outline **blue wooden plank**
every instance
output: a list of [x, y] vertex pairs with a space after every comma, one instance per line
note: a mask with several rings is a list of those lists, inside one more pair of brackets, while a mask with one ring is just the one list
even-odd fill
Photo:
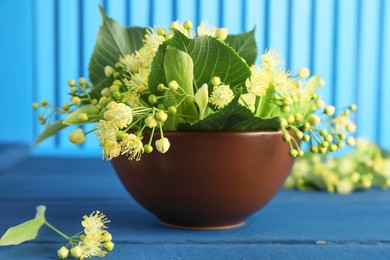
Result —
[[220, 26], [218, 25], [219, 17], [219, 4], [217, 0], [199, 0], [200, 2], [200, 21], [203, 22], [216, 26]]
[[355, 42], [357, 30], [355, 22], [357, 18], [357, 1], [353, 0], [347, 0], [345, 1], [338, 1], [339, 7], [339, 20], [337, 34], [338, 39], [337, 64], [337, 75], [335, 85], [337, 86], [335, 95], [338, 97], [336, 101], [335, 106], [340, 108], [349, 106], [351, 104], [356, 102], [355, 97], [355, 65], [357, 61], [356, 53], [357, 43]]
[[242, 32], [242, 22], [243, 16], [241, 16], [242, 12], [242, 1], [240, 0], [228, 0], [224, 1], [223, 9], [220, 10], [221, 13], [223, 13], [224, 20], [223, 25], [223, 27], [227, 28], [229, 34], [236, 34], [240, 32]]
[[390, 150], [390, 122], [389, 118], [390, 110], [390, 72], [390, 48], [387, 46], [390, 46], [390, 3], [387, 1], [382, 1], [383, 3], [382, 7], [385, 14], [383, 23], [384, 25], [383, 40], [383, 53], [381, 53], [382, 57], [383, 66], [378, 69], [382, 69], [381, 78], [382, 76], [381, 85], [381, 89], [382, 93], [380, 93], [381, 97], [381, 111], [382, 109], [381, 117], [378, 119], [380, 120], [381, 136], [380, 135], [381, 144], [385, 149]]
[[288, 41], [288, 22], [289, 24], [288, 17], [288, 7], [289, 5], [287, 0], [274, 0], [269, 2], [269, 21], [268, 25], [267, 32], [263, 37], [264, 43], [264, 48], [269, 49], [267, 48], [272, 48], [276, 50], [281, 52], [283, 56], [283, 59], [286, 59], [288, 54], [288, 45], [291, 45]]
[[22, 5], [15, 1], [10, 0], [0, 1], [0, 11], [1, 9], [0, 24], [1, 41], [0, 55], [1, 59], [0, 68], [1, 74], [3, 79], [1, 89], [3, 94], [0, 104], [1, 125], [0, 130], [0, 142], [23, 142], [30, 143], [32, 138], [33, 129], [32, 120], [34, 120], [31, 105], [33, 96], [32, 73], [32, 54], [33, 52], [31, 44], [32, 35], [32, 28], [31, 24], [32, 18], [32, 11], [31, 13], [32, 4], [30, 0]]
[[[37, 101], [44, 99], [52, 103], [55, 101], [55, 64], [54, 55], [55, 51], [54, 30], [54, 1], [48, 0], [38, 0], [34, 2], [35, 4], [35, 16], [37, 29], [36, 32], [36, 51], [35, 49], [36, 56], [36, 74], [37, 94], [36, 92]], [[34, 147], [35, 151], [42, 150], [40, 151], [49, 150], [55, 148], [55, 142], [54, 137], [41, 143], [38, 147]], [[38, 125], [37, 132], [39, 133], [43, 131], [44, 127]], [[35, 124], [38, 120], [33, 120]]]
[[[333, 59], [333, 54], [336, 50], [334, 48], [334, 40], [333, 42], [335, 24], [334, 1], [322, 0], [317, 0], [312, 3], [315, 4], [315, 12], [312, 22], [314, 26], [314, 32], [312, 45], [313, 43], [311, 54], [312, 64], [307, 63], [307, 67], [311, 69], [313, 74], [319, 74], [326, 83], [326, 85], [318, 90], [320, 94], [326, 103], [332, 103], [332, 95], [336, 94], [331, 92], [334, 85], [332, 81], [333, 75], [333, 69], [336, 65]], [[309, 67], [311, 64], [312, 68]], [[302, 63], [303, 66], [306, 66]]]
[[292, 58], [286, 62], [291, 65], [290, 69], [294, 72], [303, 67], [309, 66], [310, 58], [309, 60], [310, 50], [310, 34], [311, 12], [311, 0], [297, 0], [291, 2], [292, 21], [291, 34], [291, 51], [288, 55]]
[[113, 18], [122, 25], [125, 25], [127, 22], [126, 11], [127, 13], [126, 6], [126, 0], [116, 0], [114, 1], [109, 1], [107, 2], [108, 8], [107, 6], [108, 11], [108, 15]]
[[130, 25], [146, 27], [151, 26], [149, 19], [149, 1], [130, 0], [130, 2], [129, 6], [130, 10], [128, 10], [130, 17]]
[[195, 31], [198, 25], [197, 22], [197, 17], [196, 10], [197, 0], [177, 0], [176, 2], [177, 4], [176, 9], [177, 13], [177, 17], [173, 19], [175, 19], [179, 20], [181, 22], [188, 20], [192, 21]]
[[380, 9], [379, 1], [362, 0], [362, 13], [360, 18], [362, 22], [361, 27], [360, 42], [361, 40], [361, 50], [358, 61], [359, 65], [358, 83], [358, 102], [359, 110], [357, 111], [358, 131], [358, 136], [363, 136], [369, 139], [375, 139], [375, 128], [377, 125], [376, 107], [377, 79], [378, 64], [376, 52], [377, 44], [379, 37], [377, 28], [379, 27], [378, 20]]
[[168, 28], [169, 26], [172, 22], [172, 16], [173, 18], [172, 12], [173, 8], [172, 7], [172, 1], [160, 1], [156, 0], [154, 1], [153, 2], [153, 8], [150, 9], [151, 15], [153, 15], [153, 23], [149, 25], [151, 26], [164, 27]]
[[258, 57], [256, 63], [259, 63], [260, 59], [260, 55], [265, 52], [264, 39], [265, 21], [264, 17], [265, 9], [265, 4], [266, 0], [248, 0], [246, 4], [246, 11], [245, 9], [246, 16], [242, 17], [242, 19], [246, 19], [245, 24], [246, 24], [245, 31], [251, 30], [256, 27], [255, 35], [256, 43], [258, 50]]

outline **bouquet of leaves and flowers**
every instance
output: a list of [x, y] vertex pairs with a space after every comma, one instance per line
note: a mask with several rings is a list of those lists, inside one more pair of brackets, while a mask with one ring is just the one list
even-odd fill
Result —
[[[168, 152], [171, 143], [164, 135], [164, 131], [234, 131], [279, 130], [283, 132], [283, 140], [289, 143], [291, 156], [296, 157], [304, 154], [300, 147], [300, 140], [310, 143], [310, 151], [317, 153], [333, 152], [347, 144], [354, 145], [354, 138], [346, 136], [357, 128], [350, 118], [350, 112], [356, 109], [355, 104], [338, 112], [335, 107], [324, 104], [316, 90], [325, 83], [317, 74], [312, 76], [307, 68], [301, 69], [295, 74], [287, 70], [279, 52], [269, 49], [260, 57], [261, 64], [255, 65], [257, 51], [254, 36], [254, 30], [236, 35], [228, 35], [227, 29], [201, 23], [195, 32], [190, 20], [181, 24], [176, 21], [171, 24], [168, 30], [164, 28], [141, 28], [137, 27], [125, 28], [106, 16], [101, 8], [103, 20], [89, 66], [89, 82], [83, 78], [69, 81], [70, 91], [70, 103], [65, 103], [58, 109], [44, 100], [40, 104], [34, 103], [34, 108], [43, 108], [44, 112], [38, 118], [47, 127], [37, 139], [38, 143], [66, 127], [93, 124], [93, 128], [79, 127], [73, 131], [69, 138], [72, 143], [79, 144], [84, 143], [87, 135], [93, 133], [99, 137], [103, 157], [109, 160], [120, 155], [126, 155], [129, 159], [140, 160], [143, 153], [151, 153], [155, 149], [161, 153]], [[53, 122], [52, 117], [54, 113], [67, 116], [63, 119]]]

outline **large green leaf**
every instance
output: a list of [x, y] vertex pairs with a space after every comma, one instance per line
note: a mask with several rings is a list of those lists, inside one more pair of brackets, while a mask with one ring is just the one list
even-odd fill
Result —
[[166, 83], [166, 79], [164, 77], [164, 71], [163, 64], [164, 54], [167, 44], [175, 47], [191, 56], [194, 64], [194, 80], [195, 90], [199, 89], [204, 83], [208, 83], [210, 93], [212, 90], [212, 84], [209, 84], [214, 75], [220, 77], [223, 83], [228, 84], [232, 87], [243, 85], [246, 79], [250, 77], [251, 73], [249, 67], [236, 52], [233, 48], [222, 42], [212, 37], [206, 36], [193, 39], [189, 39], [179, 31], [173, 29], [175, 33], [174, 37], [161, 46], [157, 52], [151, 68], [151, 72], [149, 76], [149, 88], [153, 93], [159, 83]]
[[132, 53], [144, 46], [142, 40], [146, 32], [146, 28], [135, 27], [129, 28], [125, 28], [115, 21], [108, 17], [106, 15], [102, 7], [99, 6], [103, 21], [98, 33], [94, 49], [91, 58], [89, 66], [89, 77], [92, 83], [95, 85], [105, 78], [104, 67], [108, 65], [113, 67], [118, 60], [120, 55]]
[[253, 30], [239, 34], [235, 35], [230, 35], [225, 39], [225, 43], [226, 43], [234, 49], [241, 57], [245, 59], [248, 64], [251, 65], [255, 63], [257, 56], [257, 52], [258, 54], [255, 38], [254, 36], [255, 32], [255, 27]]
[[38, 137], [35, 142], [35, 144], [38, 144], [46, 139], [51, 136], [55, 134], [64, 128], [68, 126], [68, 125], [63, 124], [63, 120], [59, 120], [51, 124], [46, 125], [45, 129]]
[[9, 228], [4, 235], [0, 238], [0, 246], [17, 245], [26, 241], [31, 240], [36, 238], [40, 228], [45, 222], [45, 215], [44, 215], [46, 208], [45, 206], [39, 206], [35, 209], [37, 210], [36, 217], [33, 219], [16, 226]]
[[239, 103], [240, 96], [238, 94], [229, 104], [217, 112], [209, 116], [203, 120], [199, 121], [194, 124], [186, 123], [178, 125], [178, 130], [181, 131], [241, 131], [264, 130], [278, 130], [280, 126], [280, 121], [278, 117], [272, 118], [261, 118], [257, 117], [248, 109], [240, 104]]

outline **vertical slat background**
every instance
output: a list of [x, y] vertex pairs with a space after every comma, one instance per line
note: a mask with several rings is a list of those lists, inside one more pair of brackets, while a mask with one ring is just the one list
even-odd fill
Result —
[[[307, 66], [315, 73], [321, 74], [327, 84], [321, 91], [323, 98], [339, 107], [344, 107], [354, 102], [358, 103], [357, 121], [359, 125], [358, 136], [376, 140], [385, 148], [390, 149], [390, 122], [387, 117], [390, 112], [390, 31], [390, 2], [386, 0], [144, 0], [26, 0], [23, 6], [12, 0], [2, 0], [0, 4], [0, 35], [16, 35], [8, 41], [2, 43], [0, 53], [3, 60], [0, 66], [0, 72], [5, 82], [1, 87], [3, 95], [0, 104], [1, 117], [0, 142], [18, 141], [32, 143], [36, 136], [42, 129], [32, 117], [38, 115], [29, 108], [32, 101], [44, 98], [58, 105], [67, 100], [67, 79], [82, 77], [87, 77], [87, 68], [101, 20], [97, 7], [100, 3], [110, 16], [126, 26], [168, 26], [172, 20], [192, 20], [195, 25], [201, 21], [220, 26], [226, 26], [231, 34], [250, 30], [256, 25], [256, 39], [260, 54], [267, 48], [273, 48], [282, 52], [287, 64], [294, 74], [301, 66]], [[96, 156], [100, 153], [97, 140], [93, 136], [81, 147], [76, 147], [67, 142], [69, 130], [33, 148], [35, 154], [78, 155], [87, 155]], [[17, 19], [13, 15], [16, 9], [20, 14]], [[16, 85], [20, 91], [15, 91]], [[15, 100], [16, 94], [20, 98]]]

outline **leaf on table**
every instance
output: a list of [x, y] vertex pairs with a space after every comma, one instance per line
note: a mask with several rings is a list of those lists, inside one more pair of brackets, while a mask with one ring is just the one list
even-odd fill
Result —
[[99, 7], [103, 20], [102, 26], [100, 26], [95, 45], [89, 65], [89, 77], [92, 83], [96, 85], [105, 78], [104, 67], [108, 65], [114, 67], [120, 56], [126, 54], [130, 54], [141, 48], [143, 44], [142, 40], [146, 32], [146, 28], [136, 27], [126, 28], [107, 16], [101, 6]]
[[[74, 125], [87, 124], [93, 122], [97, 122], [99, 119], [98, 115], [100, 111], [97, 107], [91, 104], [89, 104], [81, 107], [75, 110], [67, 116], [65, 120], [64, 119], [63, 124], [68, 125]], [[86, 121], [81, 123], [79, 119], [79, 114], [83, 113], [87, 114], [88, 118], [91, 118]]]
[[35, 142], [35, 144], [38, 144], [51, 136], [55, 134], [61, 130], [67, 127], [69, 125], [63, 124], [63, 120], [58, 120], [52, 124], [48, 124], [45, 126], [45, 130], [39, 135]]
[[280, 120], [278, 117], [272, 118], [263, 118], [257, 117], [248, 109], [240, 104], [239, 103], [240, 95], [237, 95], [228, 105], [208, 117], [193, 124], [188, 123], [178, 124], [178, 131], [241, 131], [264, 130], [278, 130], [280, 125]]
[[46, 207], [41, 205], [36, 208], [37, 212], [35, 218], [33, 219], [8, 229], [5, 234], [1, 237], [0, 242], [0, 246], [17, 245], [26, 241], [31, 240], [36, 238], [41, 227], [45, 222], [45, 213]]
[[232, 89], [237, 86], [244, 85], [246, 79], [250, 77], [251, 73], [248, 65], [237, 53], [233, 48], [222, 42], [210, 36], [204, 36], [193, 39], [189, 39], [179, 31], [173, 29], [175, 34], [172, 38], [159, 47], [151, 66], [151, 70], [148, 81], [150, 90], [155, 94], [160, 95], [156, 88], [159, 83], [167, 84], [163, 65], [165, 52], [168, 45], [176, 48], [188, 54], [193, 59], [193, 69], [195, 92], [205, 83], [209, 84], [209, 93], [212, 91], [211, 79], [215, 76], [220, 77], [222, 82], [229, 85]]
[[245, 59], [245, 60], [249, 65], [253, 65], [255, 63], [257, 56], [257, 52], [258, 52], [257, 48], [254, 33], [255, 35], [255, 27], [254, 29], [248, 32], [246, 32], [234, 35], [228, 35], [224, 42], [226, 43], [234, 49], [241, 57]]

